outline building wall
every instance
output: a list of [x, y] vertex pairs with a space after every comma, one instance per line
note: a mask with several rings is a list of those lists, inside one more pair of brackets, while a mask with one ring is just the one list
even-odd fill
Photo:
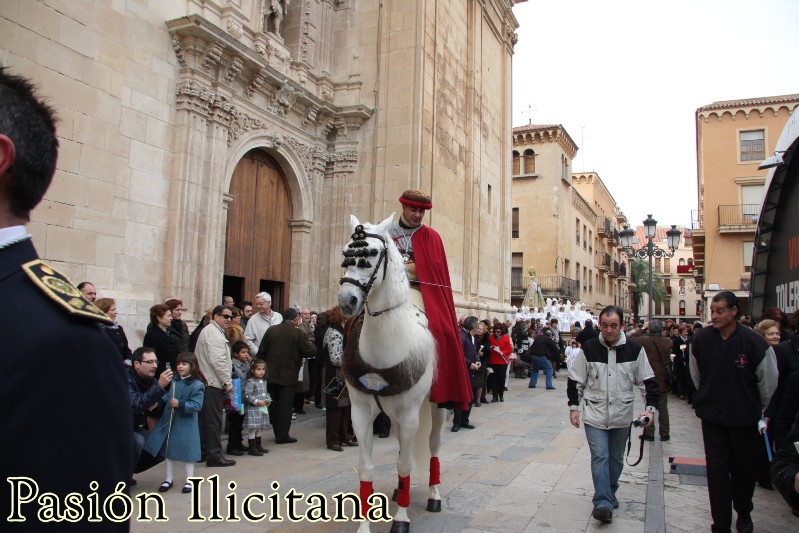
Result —
[[[748, 296], [750, 273], [745, 265], [752, 257], [744, 253], [744, 241], [753, 242], [760, 208], [742, 214], [739, 207], [745, 203], [741, 188], [748, 185], [764, 185], [767, 171], [756, 168], [772, 154], [779, 136], [791, 112], [799, 102], [799, 95], [789, 96], [716, 103], [698, 109], [696, 115], [699, 206], [699, 219], [694, 230], [696, 262], [700, 268], [705, 289], [738, 291], [740, 296]], [[745, 162], [741, 158], [741, 131], [764, 130], [764, 157]]]
[[265, 33], [262, 0], [186, 0], [170, 2], [151, 0], [47, 0], [32, 2], [14, 0], [0, 3], [0, 62], [37, 82], [58, 112], [61, 149], [54, 183], [28, 225], [40, 254], [75, 281], [91, 280], [102, 297], [114, 297], [133, 345], [144, 334], [149, 306], [173, 295], [184, 299], [190, 320], [221, 299], [227, 207], [237, 200], [228, 193], [235, 166], [252, 149], [264, 150], [279, 163], [291, 193], [293, 220], [274, 222], [266, 211], [258, 224], [289, 224], [292, 237], [289, 301], [323, 310], [336, 303], [341, 247], [350, 237], [349, 214], [376, 221], [400, 209], [397, 199], [404, 188], [417, 187], [432, 193], [435, 206], [426, 219], [445, 239], [458, 310], [509, 311], [510, 163], [499, 155], [509, 152], [511, 58], [517, 25], [508, 0], [456, 3], [439, 0], [294, 0], [279, 35]]
[[[597, 172], [584, 172], [572, 174], [572, 182], [575, 188], [590, 206], [596, 215], [593, 231], [594, 239], [593, 245], [594, 253], [591, 278], [593, 288], [592, 301], [587, 302], [596, 313], [607, 305], [617, 305], [627, 313], [631, 313], [631, 302], [628, 283], [630, 273], [628, 268], [629, 260], [622, 252], [621, 244], [613, 231], [620, 232], [627, 219]], [[609, 258], [609, 268], [602, 266], [606, 253]], [[610, 228], [609, 232], [604, 231], [606, 226]]]
[[[534, 268], [539, 279], [545, 276], [563, 276], [573, 279], [573, 267], [565, 269], [565, 263], [571, 255], [574, 236], [574, 220], [576, 211], [572, 202], [572, 194], [570, 182], [562, 179], [565, 159], [567, 176], [577, 148], [564, 129], [560, 125], [514, 128], [513, 151], [523, 157], [525, 151], [531, 150], [535, 153], [534, 173], [523, 167], [515, 173], [512, 186], [512, 208], [519, 208], [519, 237], [512, 239], [512, 252], [523, 254], [523, 275], [527, 276], [529, 267]], [[517, 291], [514, 301], [519, 307], [524, 296]], [[522, 288], [526, 288], [526, 283], [522, 283]]]
[[[664, 285], [669, 293], [665, 301], [660, 303], [656, 302], [653, 306], [653, 318], [670, 319], [677, 321], [684, 319], [690, 322], [701, 320], [701, 306], [697, 308], [697, 302], [702, 302], [701, 288], [694, 274], [692, 236], [689, 230], [681, 226], [676, 226], [681, 232], [679, 247], [674, 251], [674, 256], [670, 258], [653, 259], [653, 272], [661, 276]], [[669, 230], [671, 226], [658, 226], [655, 244], [665, 251], [669, 251], [665, 232]], [[639, 316], [644, 320], [648, 315], [649, 302], [648, 295], [644, 294], [639, 312]], [[644, 226], [637, 226], [636, 231], [636, 237], [639, 242], [639, 246], [646, 242], [646, 232]], [[680, 314], [680, 301], [685, 303], [685, 314]]]

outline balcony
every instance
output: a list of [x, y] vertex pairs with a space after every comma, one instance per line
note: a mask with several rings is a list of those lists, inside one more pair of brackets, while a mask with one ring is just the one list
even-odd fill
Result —
[[737, 204], [733, 205], [719, 205], [718, 210], [718, 218], [719, 222], [718, 229], [719, 233], [746, 233], [755, 232], [757, 225], [761, 206], [757, 204]]
[[598, 236], [603, 237], [610, 237], [611, 235], [612, 228], [610, 220], [605, 216], [603, 221], [601, 218], [598, 222], [597, 229], [596, 229]]
[[619, 275], [620, 267], [619, 262], [614, 260], [613, 262], [613, 266], [612, 268], [608, 270], [608, 275], [611, 277], [618, 277]]
[[697, 210], [691, 210], [691, 230], [698, 230], [703, 229], [703, 219], [701, 211]]
[[611, 264], [611, 260], [609, 254], [605, 253], [604, 254], [600, 253], [595, 256], [595, 267], [601, 272], [607, 272], [610, 268]]
[[[580, 300], [580, 282], [577, 280], [555, 275], [546, 275], [536, 277], [543, 298], [565, 298], [575, 300]], [[529, 276], [522, 276], [518, 277], [512, 276], [511, 283], [511, 297], [514, 299], [524, 298], [526, 292], [529, 288]]]
[[691, 264], [689, 265], [678, 265], [677, 268], [677, 274], [680, 275], [684, 275], [693, 276], [694, 271], [695, 269], [695, 265]]
[[619, 233], [617, 229], [613, 228], [609, 233], [608, 235], [608, 239], [610, 243], [610, 244], [614, 245], [616, 244], [620, 244], [620, 240]]
[[622, 263], [619, 268], [619, 273], [620, 277], [625, 278], [627, 277], [627, 270], [626, 263]]

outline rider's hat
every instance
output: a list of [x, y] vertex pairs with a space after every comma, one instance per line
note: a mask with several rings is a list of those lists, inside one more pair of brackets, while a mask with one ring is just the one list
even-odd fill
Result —
[[428, 210], [432, 208], [432, 200], [430, 196], [419, 190], [411, 189], [404, 191], [399, 200], [404, 205], [423, 208]]

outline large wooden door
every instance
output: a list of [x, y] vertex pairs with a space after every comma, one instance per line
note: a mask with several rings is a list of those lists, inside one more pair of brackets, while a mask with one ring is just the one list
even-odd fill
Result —
[[258, 150], [253, 150], [245, 155], [237, 165], [231, 181], [230, 193], [234, 198], [229, 207], [226, 240], [224, 293], [233, 296], [236, 301], [253, 300], [256, 293], [265, 290], [271, 293], [275, 310], [283, 310], [288, 300], [287, 289], [290, 281], [291, 237], [289, 222], [292, 217], [291, 196], [283, 174], [277, 162], [267, 154]]

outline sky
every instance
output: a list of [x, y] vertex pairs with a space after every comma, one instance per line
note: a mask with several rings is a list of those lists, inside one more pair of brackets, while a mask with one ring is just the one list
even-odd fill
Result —
[[660, 225], [678, 224], [690, 227], [691, 210], [697, 210], [697, 187], [695, 109], [716, 101], [799, 93], [799, 0], [706, 0], [655, 2], [624, 0], [529, 0], [512, 8], [520, 25], [513, 60], [513, 125], [561, 124], [579, 147], [571, 170], [597, 172], [632, 225], [640, 225], [650, 212]]

